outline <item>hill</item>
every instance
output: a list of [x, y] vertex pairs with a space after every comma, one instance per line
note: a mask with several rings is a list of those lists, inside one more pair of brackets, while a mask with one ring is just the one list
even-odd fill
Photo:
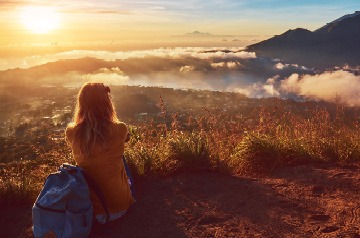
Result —
[[278, 58], [291, 63], [295, 63], [311, 67], [324, 68], [338, 66], [342, 66], [347, 64], [356, 66], [360, 64], [360, 14], [358, 11], [353, 14], [344, 16], [312, 32], [308, 30], [300, 28], [291, 30], [267, 40], [248, 46], [246, 50], [256, 52], [258, 55], [273, 58]]
[[[182, 174], [163, 179], [151, 180], [144, 181], [137, 184], [137, 201], [124, 218], [110, 225], [112, 232], [106, 235], [94, 232], [91, 238], [100, 237], [208, 237], [359, 237], [359, 218], [360, 213], [358, 199], [360, 195], [356, 187], [359, 179], [360, 165], [349, 166], [301, 166], [286, 168], [270, 177], [257, 178], [233, 176], [205, 172], [188, 174]], [[0, 228], [8, 230], [2, 231], [3, 237], [31, 237], [31, 210], [29, 206], [16, 208], [16, 213], [4, 209]]]
[[[119, 114], [130, 127], [131, 139], [126, 145], [126, 156], [137, 187], [137, 202], [123, 219], [112, 224], [113, 233], [109, 236], [97, 235], [92, 237], [221, 237], [359, 237], [359, 191], [358, 186], [360, 167], [359, 108], [342, 107], [340, 103], [330, 105], [309, 101], [299, 102], [277, 98], [261, 99], [248, 99], [239, 94], [207, 91], [195, 91], [122, 86], [114, 87], [111, 91]], [[31, 237], [31, 207], [47, 175], [55, 170], [62, 162], [74, 163], [69, 147], [64, 139], [64, 128], [71, 119], [76, 90], [52, 87], [48, 88], [7, 87], [0, 115], [4, 136], [0, 138], [0, 148], [5, 148], [0, 155], [0, 198], [1, 202], [0, 231], [3, 237]]]

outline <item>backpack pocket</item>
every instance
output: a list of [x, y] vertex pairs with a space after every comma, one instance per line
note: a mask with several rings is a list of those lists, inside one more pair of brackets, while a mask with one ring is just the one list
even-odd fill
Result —
[[62, 237], [67, 238], [77, 238], [86, 237], [90, 234], [92, 225], [93, 211], [92, 205], [86, 212], [82, 213], [73, 213], [69, 211], [66, 211], [65, 216], [65, 221], [63, 233]]
[[33, 234], [35, 238], [40, 238], [45, 237], [45, 235], [52, 231], [57, 237], [62, 237], [64, 224], [64, 219], [66, 214], [65, 211], [61, 212], [57, 212], [46, 210], [40, 208], [36, 205], [34, 205], [32, 210], [33, 230]]

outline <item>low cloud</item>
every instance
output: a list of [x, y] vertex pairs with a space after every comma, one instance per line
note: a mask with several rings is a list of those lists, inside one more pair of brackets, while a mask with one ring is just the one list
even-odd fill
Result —
[[268, 79], [267, 78], [266, 84], [262, 87], [266, 94], [270, 96], [280, 96], [280, 92], [276, 89], [276, 83], [280, 76], [279, 75], [275, 75], [277, 76], [272, 77]]
[[211, 66], [214, 68], [225, 67], [226, 66], [226, 62], [219, 62], [217, 63], [211, 63]]
[[[134, 85], [215, 90], [239, 92], [250, 97], [280, 97], [285, 98], [292, 97], [331, 101], [337, 96], [344, 102], [350, 105], [360, 105], [360, 67], [343, 66], [334, 68], [333, 71], [320, 72], [295, 64], [288, 64], [280, 61], [257, 57], [255, 53], [240, 51], [236, 49], [231, 50], [218, 48], [190, 48], [163, 48], [151, 50], [120, 52], [98, 51], [70, 51], [54, 54], [21, 58], [12, 58], [0, 62], [0, 83], [8, 83], [29, 84], [38, 83], [43, 85], [60, 84], [81, 85], [84, 81], [101, 82], [111, 85]], [[4, 70], [12, 67], [25, 69]], [[49, 62], [56, 62], [53, 64], [45, 64]]]
[[360, 76], [357, 76], [350, 72], [342, 70], [338, 70], [333, 72], [326, 72], [321, 74], [311, 75], [304, 75], [294, 74], [287, 78], [282, 81], [280, 86], [280, 90], [285, 93], [293, 93], [302, 97], [313, 99], [319, 99], [327, 101], [333, 101], [336, 96], [340, 97], [342, 101], [352, 106], [356, 105], [360, 105]]
[[279, 92], [275, 83], [275, 81], [273, 81], [273, 78], [269, 78], [266, 83], [262, 83], [260, 82], [256, 83], [243, 87], [238, 87], [233, 90], [235, 92], [241, 93], [249, 97], [257, 98], [272, 97], [277, 97], [281, 96], [281, 93]]
[[297, 69], [306, 70], [310, 70], [310, 69], [304, 66], [300, 66], [297, 64], [286, 64], [280, 62], [274, 65], [275, 70], [276, 69], [279, 70], [290, 69], [288, 68]]
[[313, 75], [307, 74], [302, 75], [297, 73], [292, 74], [288, 77], [283, 78], [279, 75], [269, 78], [264, 83], [258, 82], [242, 87], [234, 87], [233, 91], [245, 94], [250, 97], [260, 98], [263, 97], [277, 97], [286, 98], [291, 97], [303, 98], [314, 100], [321, 100], [331, 102], [339, 98], [344, 103], [350, 106], [360, 106], [360, 76], [354, 72], [342, 70], [331, 71]]
[[123, 70], [122, 72], [119, 68], [115, 67], [116, 68], [107, 69], [109, 68], [104, 68], [100, 69], [92, 74], [87, 74], [82, 76], [82, 81], [97, 83], [103, 83], [109, 85], [127, 85], [131, 82], [129, 76], [124, 75]]
[[231, 69], [229, 70], [239, 69], [237, 68], [244, 66], [241, 63], [232, 61], [228, 61], [230, 62], [222, 62], [212, 63], [210, 64], [212, 68], [216, 69], [220, 68], [225, 69]]
[[196, 68], [193, 66], [185, 65], [187, 66], [183, 66], [178, 70], [181, 72], [189, 72], [194, 70]]
[[274, 65], [275, 69], [279, 69], [280, 70], [285, 68], [286, 67], [288, 66], [286, 65], [281, 63], [277, 63], [276, 65], [275, 63], [275, 67]]
[[150, 50], [134, 51], [122, 51], [118, 52], [102, 51], [80, 50], [75, 50], [52, 54], [38, 55], [22, 58], [0, 59], [0, 70], [4, 70], [18, 68], [24, 69], [45, 64], [51, 62], [70, 59], [76, 59], [90, 57], [110, 61], [132, 59], [156, 58], [173, 59], [189, 59], [193, 58], [198, 59], [252, 59], [256, 58], [256, 54], [252, 52], [239, 51], [243, 48], [240, 48], [235, 51], [226, 51], [221, 48], [213, 48], [212, 50], [204, 51], [204, 49], [200, 47], [191, 47], [187, 48], [162, 48]]

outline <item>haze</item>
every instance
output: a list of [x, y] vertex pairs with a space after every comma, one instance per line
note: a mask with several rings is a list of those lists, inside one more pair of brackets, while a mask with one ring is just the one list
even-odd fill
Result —
[[[359, 105], [357, 98], [360, 93], [360, 80], [358, 75], [352, 73], [354, 69], [342, 64], [332, 69], [317, 69], [313, 67], [283, 62], [278, 59], [266, 59], [259, 57], [253, 52], [244, 51], [245, 47], [292, 29], [300, 27], [315, 30], [340, 17], [360, 9], [360, 3], [356, 0], [337, 1], [333, 0], [305, 1], [265, 0], [226, 0], [222, 1], [212, 0], [205, 1], [187, 0], [178, 2], [161, 0], [128, 2], [111, 0], [103, 1], [27, 1], [0, 1], [0, 81], [2, 85], [12, 84], [23, 85], [36, 83], [43, 86], [66, 85], [78, 86], [85, 81], [92, 80], [121, 85], [135, 85], [203, 89], [239, 92], [251, 97], [295, 97], [330, 100], [336, 95], [341, 95], [350, 105]], [[325, 82], [327, 87], [321, 87]]]

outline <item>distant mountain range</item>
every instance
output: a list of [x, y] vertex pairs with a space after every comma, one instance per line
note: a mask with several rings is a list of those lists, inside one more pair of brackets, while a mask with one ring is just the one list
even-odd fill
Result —
[[212, 34], [205, 32], [206, 33], [203, 32], [195, 31], [193, 32], [184, 34], [187, 36], [214, 36]]
[[298, 28], [294, 30], [289, 30], [282, 34], [261, 42], [248, 46], [246, 50], [255, 52], [260, 56], [280, 59], [286, 62], [299, 64], [311, 67], [325, 68], [329, 67], [340, 66], [347, 64], [354, 66], [360, 66], [360, 11], [357, 11], [353, 14], [348, 14], [312, 32], [306, 29]]

